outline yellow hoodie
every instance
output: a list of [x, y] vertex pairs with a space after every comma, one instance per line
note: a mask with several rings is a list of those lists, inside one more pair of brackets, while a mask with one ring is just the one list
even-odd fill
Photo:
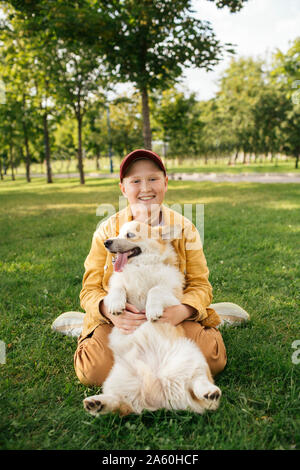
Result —
[[[182, 225], [182, 237], [171, 241], [178, 257], [178, 267], [185, 277], [185, 284], [181, 303], [194, 307], [198, 311], [187, 320], [199, 322], [206, 327], [215, 327], [220, 323], [220, 319], [216, 312], [208, 306], [212, 303], [212, 287], [208, 279], [209, 272], [203, 251], [200, 236], [196, 228], [190, 220], [162, 204], [161, 208], [164, 225]], [[128, 207], [112, 216], [100, 225], [94, 234], [90, 251], [84, 263], [85, 271], [80, 298], [81, 307], [85, 310], [84, 325], [81, 340], [90, 334], [99, 324], [111, 322], [99, 312], [99, 302], [107, 295], [109, 279], [113, 272], [112, 255], [105, 248], [103, 243], [106, 239], [118, 236], [120, 229], [124, 223], [133, 219], [131, 210], [129, 205]]]

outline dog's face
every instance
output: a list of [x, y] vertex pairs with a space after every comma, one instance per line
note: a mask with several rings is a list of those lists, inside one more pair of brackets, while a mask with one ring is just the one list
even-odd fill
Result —
[[161, 258], [172, 240], [179, 237], [182, 231], [181, 226], [159, 227], [152, 227], [149, 225], [136, 221], [132, 221], [123, 225], [119, 234], [118, 237], [108, 239], [104, 243], [105, 248], [111, 253], [116, 255], [114, 261], [114, 271], [121, 272], [126, 264], [135, 258], [144, 254], [159, 255]]

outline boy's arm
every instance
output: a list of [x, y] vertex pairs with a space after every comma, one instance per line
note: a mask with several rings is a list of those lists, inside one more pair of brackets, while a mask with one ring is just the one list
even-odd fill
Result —
[[83, 278], [82, 287], [80, 294], [80, 302], [81, 306], [85, 311], [87, 316], [85, 320], [87, 325], [103, 323], [110, 323], [106, 317], [100, 313], [99, 305], [102, 299], [107, 295], [107, 291], [103, 288], [102, 281], [104, 273], [104, 268], [107, 256], [107, 252], [104, 246], [103, 242], [107, 237], [99, 228], [96, 234], [94, 234], [90, 251], [84, 263], [85, 271]]
[[209, 272], [205, 256], [202, 247], [200, 236], [197, 229], [192, 224], [185, 229], [186, 269], [186, 284], [181, 302], [195, 309], [194, 313], [187, 319], [197, 321], [204, 320], [207, 316], [206, 308], [211, 304], [213, 296], [212, 295], [212, 287], [208, 279], [209, 277]]
[[[203, 251], [200, 237], [198, 231], [191, 223], [184, 230], [182, 242], [183, 246], [179, 248], [179, 252], [185, 250], [185, 279], [186, 283], [181, 300], [181, 304], [168, 307], [164, 309], [163, 315], [158, 321], [166, 321], [176, 325], [185, 320], [202, 321], [208, 317], [206, 308], [211, 304], [212, 298], [212, 286], [208, 280], [209, 272]], [[217, 319], [216, 324], [220, 323]]]

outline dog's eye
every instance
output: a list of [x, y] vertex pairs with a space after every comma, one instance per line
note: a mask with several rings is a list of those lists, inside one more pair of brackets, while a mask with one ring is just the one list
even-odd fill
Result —
[[131, 238], [135, 237], [135, 234], [130, 232], [127, 233], [127, 238]]

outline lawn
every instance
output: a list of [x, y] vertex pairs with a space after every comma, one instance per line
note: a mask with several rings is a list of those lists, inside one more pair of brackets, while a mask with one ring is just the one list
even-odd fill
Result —
[[1, 381], [0, 396], [0, 449], [184, 449], [188, 450], [211, 449], [294, 449], [300, 447], [299, 424], [299, 380], [300, 364], [294, 364], [292, 343], [300, 338], [297, 306], [300, 288], [297, 282], [299, 259], [300, 187], [296, 184], [215, 183], [170, 181], [166, 203], [205, 203], [205, 238], [204, 249], [210, 270], [210, 280], [214, 289], [214, 302], [229, 301], [239, 304], [251, 314], [251, 322], [242, 327], [224, 329], [223, 335], [228, 355], [228, 366], [215, 380], [223, 393], [219, 410], [201, 416], [187, 412], [157, 411], [121, 418], [117, 414], [94, 418], [83, 411], [82, 397], [97, 393], [97, 388], [88, 389], [79, 383], [73, 368], [73, 357], [77, 340], [50, 331], [51, 322], [63, 311], [80, 310], [79, 299], [84, 261], [89, 249], [93, 232], [99, 220], [95, 211], [101, 203], [111, 202], [117, 206], [119, 193], [116, 180], [89, 179], [83, 188], [75, 179], [61, 180], [47, 186], [43, 179], [36, 178], [29, 185], [22, 179], [0, 182], [0, 283], [0, 339], [6, 344], [6, 364], [0, 364]]

